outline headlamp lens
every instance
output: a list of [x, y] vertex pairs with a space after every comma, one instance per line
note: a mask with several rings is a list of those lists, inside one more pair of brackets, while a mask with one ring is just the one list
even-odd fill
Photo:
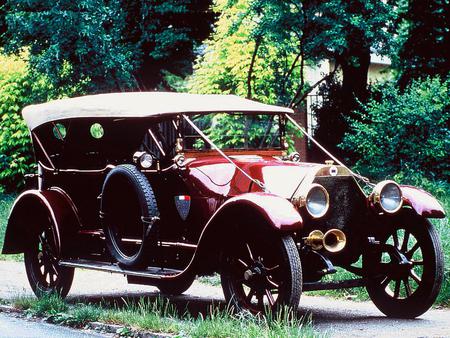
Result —
[[383, 209], [387, 212], [395, 212], [401, 206], [402, 200], [402, 194], [400, 189], [397, 184], [393, 183], [387, 183], [382, 189], [380, 193], [380, 203]]
[[153, 158], [150, 154], [146, 153], [143, 153], [139, 159], [139, 162], [142, 168], [143, 168], [147, 169], [151, 167], [153, 163]]
[[316, 185], [311, 188], [307, 195], [306, 200], [306, 206], [307, 210], [310, 214], [312, 216], [316, 218], [321, 217], [327, 212], [329, 204], [329, 199], [328, 194], [325, 189], [321, 185]]

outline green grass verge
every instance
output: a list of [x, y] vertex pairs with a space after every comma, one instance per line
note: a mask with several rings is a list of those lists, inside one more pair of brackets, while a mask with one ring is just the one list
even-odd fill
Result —
[[21, 297], [14, 300], [11, 305], [31, 315], [47, 318], [51, 322], [77, 327], [84, 327], [87, 323], [97, 321], [109, 324], [117, 324], [124, 326], [116, 333], [123, 336], [131, 335], [133, 331], [148, 331], [162, 333], [174, 334], [178, 337], [312, 337], [323, 336], [314, 332], [310, 319], [298, 318], [290, 314], [286, 314], [272, 317], [254, 316], [247, 314], [232, 314], [214, 307], [210, 307], [206, 314], [194, 316], [186, 312], [180, 316], [178, 309], [166, 299], [158, 298], [154, 300], [143, 298], [136, 300], [122, 300], [112, 304], [83, 304], [79, 303], [69, 304], [54, 295], [38, 299], [30, 297]]

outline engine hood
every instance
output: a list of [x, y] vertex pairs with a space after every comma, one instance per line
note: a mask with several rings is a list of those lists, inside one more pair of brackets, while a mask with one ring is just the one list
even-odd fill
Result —
[[[237, 165], [252, 177], [260, 181], [265, 185], [267, 192], [286, 198], [290, 198], [303, 182], [309, 185], [314, 177], [322, 171], [328, 172], [331, 167], [322, 164], [308, 163], [301, 163], [285, 161], [269, 156], [240, 155], [238, 156], [230, 156], [235, 163]], [[186, 171], [187, 177], [201, 194], [206, 196], [217, 195], [225, 197], [230, 197], [253, 191], [261, 191], [261, 188], [254, 183], [225, 159], [219, 156], [210, 156], [203, 158], [187, 159]]]

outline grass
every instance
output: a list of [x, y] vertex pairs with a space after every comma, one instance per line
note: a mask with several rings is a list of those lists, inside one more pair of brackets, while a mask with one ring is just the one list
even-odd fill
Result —
[[441, 197], [441, 201], [443, 205], [447, 215], [447, 217], [443, 219], [437, 219], [432, 221], [438, 231], [440, 236], [444, 254], [444, 278], [441, 290], [437, 300], [436, 304], [447, 306], [450, 306], [450, 234], [449, 230], [450, 224], [449, 224], [450, 204], [450, 196], [446, 195]]
[[202, 276], [197, 278], [197, 280], [205, 284], [211, 285], [220, 287], [221, 285], [220, 275], [216, 273], [215, 274], [207, 276]]
[[48, 296], [41, 299], [26, 297], [20, 297], [14, 300], [12, 306], [24, 310], [27, 314], [39, 317], [46, 317], [49, 321], [74, 327], [84, 327], [87, 323], [95, 321], [124, 326], [116, 333], [123, 336], [132, 335], [134, 331], [148, 331], [161, 333], [174, 334], [178, 337], [315, 337], [319, 336], [312, 327], [310, 318], [298, 318], [290, 313], [286, 312], [277, 316], [255, 316], [244, 313], [234, 314], [211, 306], [206, 314], [192, 315], [187, 312], [181, 315], [174, 305], [165, 299], [159, 298], [152, 300], [145, 298], [137, 300], [124, 300], [111, 304], [83, 304], [79, 303], [71, 304], [67, 303], [55, 296]]

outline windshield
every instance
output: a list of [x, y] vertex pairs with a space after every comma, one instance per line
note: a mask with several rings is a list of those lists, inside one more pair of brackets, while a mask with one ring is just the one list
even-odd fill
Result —
[[[279, 115], [252, 115], [240, 113], [216, 113], [204, 115], [194, 115], [189, 118], [221, 149], [281, 149], [281, 132]], [[189, 125], [184, 124], [184, 145], [186, 150], [201, 150], [210, 149], [210, 147]]]

